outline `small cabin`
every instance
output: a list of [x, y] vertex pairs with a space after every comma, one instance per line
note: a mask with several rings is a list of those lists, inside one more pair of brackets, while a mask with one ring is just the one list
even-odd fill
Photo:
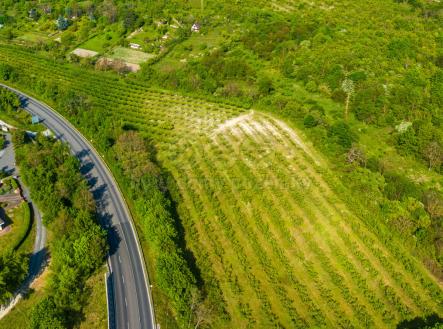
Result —
[[194, 23], [191, 28], [191, 31], [194, 32], [200, 32], [201, 26], [199, 23]]
[[131, 43], [129, 44], [130, 48], [134, 49], [139, 50], [142, 48], [140, 44], [135, 43]]

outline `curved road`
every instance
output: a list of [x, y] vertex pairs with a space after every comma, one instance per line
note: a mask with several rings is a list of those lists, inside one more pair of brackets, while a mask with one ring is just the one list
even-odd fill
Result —
[[155, 329], [155, 324], [152, 300], [149, 288], [149, 283], [138, 241], [127, 206], [110, 171], [102, 159], [88, 141], [65, 119], [46, 105], [19, 91], [6, 86], [18, 94], [22, 101], [22, 107], [32, 114], [38, 115], [43, 121], [44, 125], [54, 132], [56, 137], [69, 144], [73, 153], [81, 160], [82, 172], [88, 180], [91, 186], [91, 190], [97, 202], [98, 210], [102, 223], [109, 231], [110, 254], [108, 259], [110, 266], [110, 281], [112, 285], [111, 301], [110, 328], [123, 329]]

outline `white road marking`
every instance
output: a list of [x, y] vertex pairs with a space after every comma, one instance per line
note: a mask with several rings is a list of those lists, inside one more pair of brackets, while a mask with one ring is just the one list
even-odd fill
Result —
[[122, 263], [120, 255], [118, 255], [118, 259], [120, 263]]
[[124, 276], [122, 274], [122, 281], [124, 285], [125, 283]]
[[126, 307], [127, 307], [127, 301], [126, 297], [124, 298]]

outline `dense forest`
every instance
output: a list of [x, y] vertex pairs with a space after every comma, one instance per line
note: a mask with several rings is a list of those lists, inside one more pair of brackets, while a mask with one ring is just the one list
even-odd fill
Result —
[[95, 203], [86, 182], [80, 173], [79, 161], [71, 155], [66, 145], [46, 137], [40, 136], [35, 140], [28, 140], [24, 132], [18, 132], [14, 137], [18, 163], [23, 180], [30, 189], [32, 197], [44, 215], [44, 221], [53, 236], [49, 247], [50, 255], [50, 267], [51, 271], [48, 295], [36, 305], [30, 315], [32, 328], [60, 328], [71, 327], [81, 319], [82, 312], [88, 292], [85, 288], [85, 281], [103, 264], [107, 249], [105, 231], [98, 225], [95, 213]]
[[[177, 322], [165, 320], [169, 313], [159, 314], [166, 327], [201, 325], [201, 315], [211, 313], [222, 319], [230, 319], [220, 289], [198, 251], [189, 251], [189, 238], [196, 229], [183, 205], [186, 201], [168, 158], [180, 158], [171, 145], [162, 149], [164, 141], [180, 144], [186, 137], [176, 134], [182, 114], [176, 111], [170, 122], [160, 117], [154, 125], [155, 112], [143, 123], [130, 122], [128, 111], [144, 102], [142, 93], [159, 93], [163, 99], [191, 96], [193, 102], [210, 101], [224, 107], [236, 106], [239, 110], [254, 109], [281, 118], [303, 132], [329, 162], [332, 172], [347, 188], [335, 184], [335, 190], [377, 236], [388, 245], [391, 238], [401, 241], [410, 254], [420, 260], [440, 283], [443, 278], [443, 198], [442, 189], [443, 155], [443, 4], [436, 1], [261, 1], [158, 1], [145, 3], [122, 1], [6, 1], [0, 3], [0, 37], [3, 41], [0, 50], [0, 78], [48, 102], [80, 128], [104, 154], [130, 202], [142, 242], [146, 244], [159, 290], [154, 297], [165, 303], [170, 303]], [[92, 212], [83, 213], [75, 205], [78, 192], [69, 190], [70, 185], [51, 176], [47, 191], [62, 191], [65, 196], [45, 201], [36, 196], [37, 202], [59, 205], [46, 210], [45, 219], [62, 237], [68, 231], [64, 229], [67, 218], [73, 218], [70, 231], [75, 233], [75, 222], [93, 221]], [[142, 51], [153, 56], [141, 64], [139, 72], [130, 72], [124, 64], [116, 61], [103, 63], [99, 56], [114, 56], [115, 48], [128, 48], [139, 32]], [[62, 304], [56, 292], [36, 309], [36, 314], [55, 305], [53, 317], [66, 324], [81, 310], [81, 297], [76, 303]], [[63, 158], [64, 147], [58, 145], [52, 153], [60, 162], [51, 171], [62, 165], [74, 173], [77, 163], [71, 158]], [[34, 163], [24, 155], [29, 151], [44, 153], [48, 141], [40, 141], [36, 144], [26, 144], [20, 152], [23, 163]], [[69, 233], [65, 243], [54, 245], [54, 258], [64, 259], [63, 253], [80, 235]], [[82, 59], [71, 51], [92, 45], [99, 55]], [[202, 182], [201, 192], [221, 203], [208, 188], [209, 182]], [[13, 101], [1, 96], [0, 108], [8, 110]], [[239, 307], [244, 318], [251, 317], [249, 308], [241, 303]], [[119, 100], [113, 99], [108, 89], [111, 85], [118, 89]], [[29, 180], [40, 172], [29, 165]], [[154, 112], [161, 99], [149, 105]], [[46, 70], [48, 76], [39, 76], [38, 70]], [[64, 284], [61, 277], [53, 287]], [[70, 273], [70, 278], [76, 278], [79, 273]], [[192, 31], [198, 22], [199, 32]], [[94, 266], [83, 273], [92, 273]], [[98, 251], [94, 259], [101, 259]]]

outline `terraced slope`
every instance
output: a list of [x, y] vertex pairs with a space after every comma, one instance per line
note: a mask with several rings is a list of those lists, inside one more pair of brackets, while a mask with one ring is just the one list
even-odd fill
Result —
[[[346, 206], [337, 191], [346, 191], [327, 169], [327, 163], [290, 128], [275, 118], [226, 105], [214, 104], [169, 93], [158, 93], [138, 83], [129, 83], [114, 77], [49, 62], [26, 52], [0, 47], [0, 60], [6, 61], [28, 73], [32, 81], [39, 83], [35, 71], [52, 76], [56, 82], [90, 96], [95, 104], [101, 104], [113, 121], [132, 125], [153, 139], [158, 147], [160, 160], [175, 178], [182, 198], [179, 208], [186, 234], [186, 240], [195, 257], [211, 297], [211, 286], [217, 286], [226, 309], [226, 315], [215, 314], [213, 328], [270, 328], [278, 325], [289, 328], [323, 327], [370, 328], [394, 327], [399, 321], [433, 313], [443, 314], [443, 296], [441, 288], [420, 265], [407, 255], [397, 240], [376, 237], [357, 215], [358, 211]], [[77, 115], [94, 115], [94, 113], [81, 113]]]

